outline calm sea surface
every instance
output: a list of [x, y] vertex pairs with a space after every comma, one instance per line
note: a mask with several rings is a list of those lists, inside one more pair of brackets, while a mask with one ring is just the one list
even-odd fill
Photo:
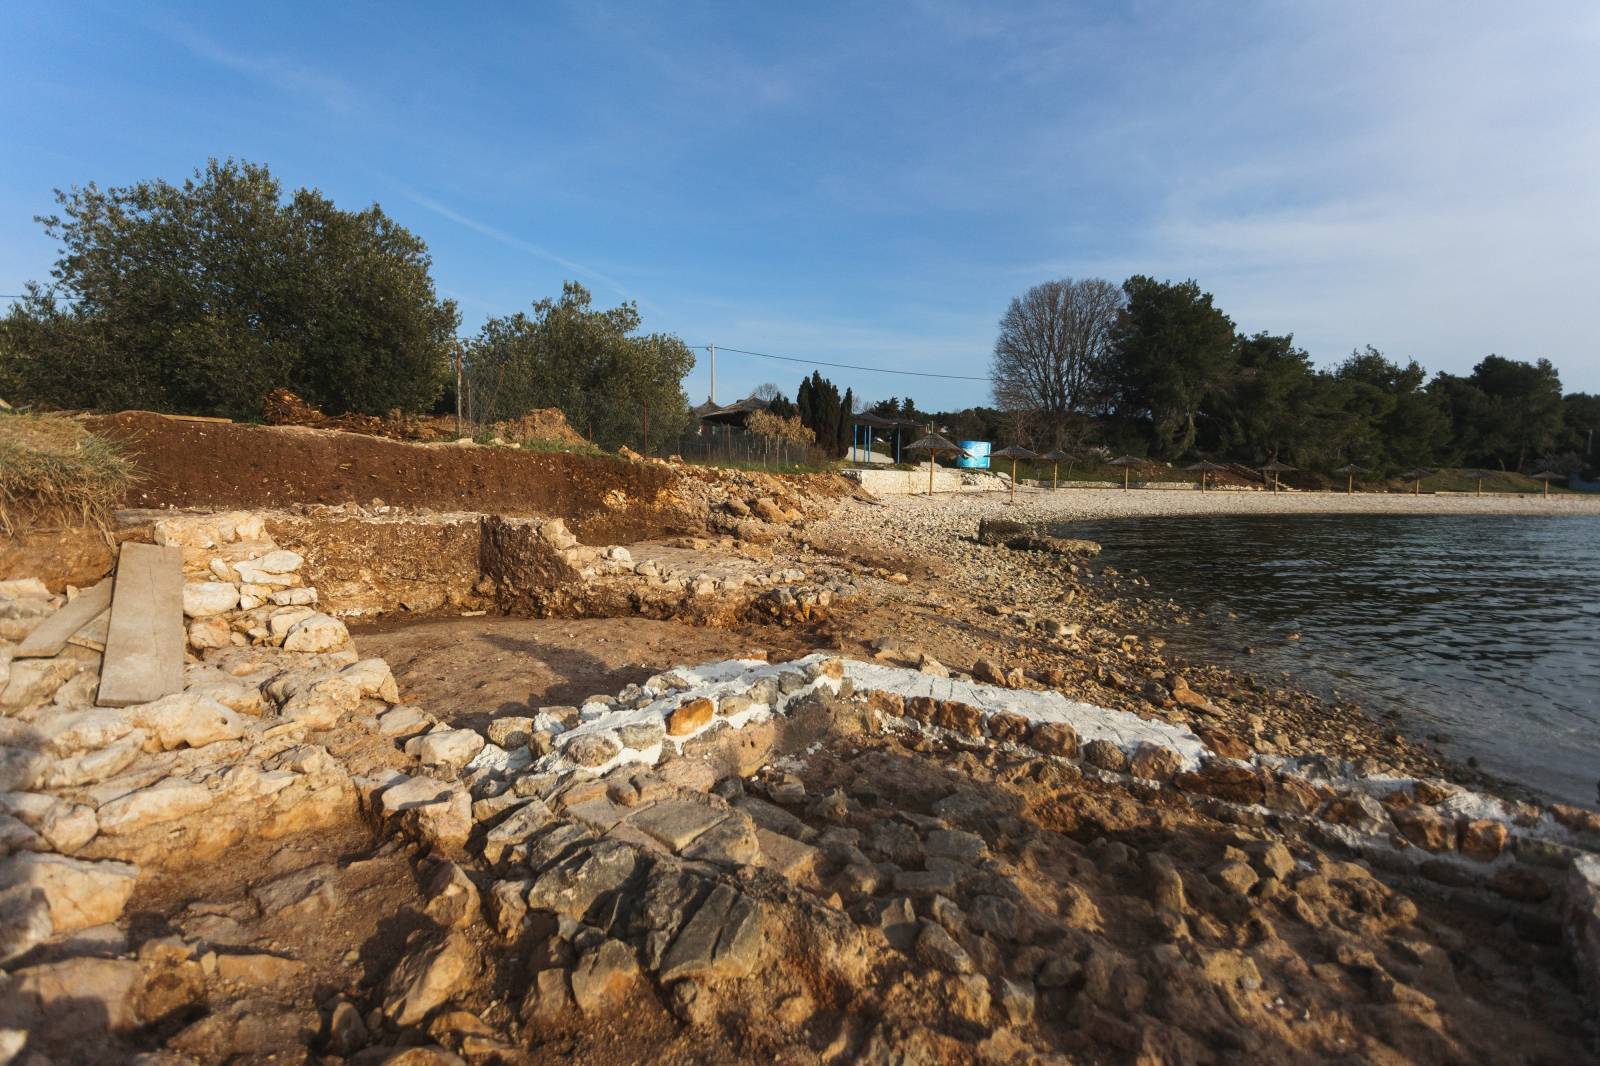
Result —
[[1152, 593], [1176, 600], [1201, 616], [1201, 623], [1168, 635], [1169, 648], [1193, 659], [1211, 657], [1255, 672], [1290, 671], [1298, 685], [1355, 699], [1373, 714], [1394, 708], [1409, 736], [1446, 735], [1444, 750], [1460, 760], [1475, 754], [1485, 769], [1562, 799], [1594, 805], [1600, 771], [1600, 519], [1589, 517], [1296, 515], [1134, 519], [1072, 524], [1060, 532], [1101, 541], [1104, 562], [1149, 578]]

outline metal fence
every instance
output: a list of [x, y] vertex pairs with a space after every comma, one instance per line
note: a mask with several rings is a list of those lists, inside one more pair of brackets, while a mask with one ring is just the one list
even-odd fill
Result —
[[731, 425], [700, 424], [687, 430], [672, 440], [661, 444], [655, 454], [677, 454], [687, 462], [744, 466], [773, 470], [822, 466], [828, 458], [814, 446], [755, 434]]

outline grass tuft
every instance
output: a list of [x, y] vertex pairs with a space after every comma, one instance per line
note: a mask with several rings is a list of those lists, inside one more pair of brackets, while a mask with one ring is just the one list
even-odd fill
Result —
[[118, 445], [88, 432], [77, 422], [64, 416], [0, 410], [0, 534], [14, 537], [34, 527], [94, 525], [108, 532], [112, 507], [138, 479], [137, 469]]

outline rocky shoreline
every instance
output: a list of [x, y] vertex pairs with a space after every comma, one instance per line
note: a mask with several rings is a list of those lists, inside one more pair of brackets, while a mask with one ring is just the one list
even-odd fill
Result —
[[[1576, 1061], [1594, 1048], [1593, 976], [1600, 973], [1600, 813], [1499, 797], [1470, 772], [1342, 705], [1215, 667], [1170, 662], [1155, 632], [1182, 614], [1077, 545], [977, 523], [996, 506], [804, 497], [784, 506], [716, 498], [703, 535], [669, 545], [584, 543], [559, 522], [448, 515], [449, 539], [429, 539], [430, 515], [345, 514], [333, 523], [249, 514], [162, 516], [149, 535], [183, 549], [189, 655], [183, 692], [129, 709], [93, 706], [101, 653], [79, 643], [47, 659], [4, 659], [0, 1050], [31, 1066], [61, 1062], [394, 1064], [682, 1061], [811, 1063], [1354, 1061]], [[484, 706], [471, 669], [423, 706], [413, 694], [431, 665], [362, 657], [343, 621], [421, 598], [467, 627], [485, 610], [587, 620], [593, 642], [640, 624], [724, 633], [735, 654], [707, 661], [637, 659], [626, 677], [559, 700], [543, 689], [518, 706]], [[463, 557], [372, 572], [331, 552], [356, 524], [361, 544], [456, 544]], [[0, 618], [18, 641], [63, 605], [36, 581], [0, 587]], [[529, 662], [556, 649], [493, 635]]]

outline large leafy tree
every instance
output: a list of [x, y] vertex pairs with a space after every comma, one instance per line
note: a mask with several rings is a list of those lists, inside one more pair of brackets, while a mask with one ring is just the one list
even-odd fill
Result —
[[33, 285], [4, 321], [10, 353], [5, 374], [28, 400], [61, 406], [146, 407], [166, 411], [255, 417], [266, 392], [283, 385], [332, 413], [427, 409], [444, 386], [458, 315], [453, 302], [436, 297], [425, 243], [374, 206], [355, 212], [341, 210], [319, 192], [302, 188], [288, 195], [264, 165], [214, 159], [179, 186], [160, 180], [103, 189], [94, 184], [56, 192], [60, 213], [38, 219], [62, 248], [49, 288]]
[[1137, 274], [1123, 284], [1127, 301], [1112, 331], [1111, 378], [1118, 415], [1145, 423], [1155, 452], [1170, 459], [1179, 458], [1195, 444], [1204, 403], [1226, 385], [1234, 363], [1235, 335], [1233, 323], [1192, 280], [1179, 283], [1162, 282]]
[[1234, 374], [1212, 399], [1217, 448], [1233, 458], [1252, 464], [1274, 458], [1299, 464], [1312, 462], [1322, 449], [1330, 415], [1326, 408], [1328, 389], [1325, 379], [1314, 370], [1308, 353], [1294, 345], [1292, 335], [1257, 334], [1237, 339]]
[[1430, 463], [1447, 453], [1452, 428], [1444, 403], [1424, 388], [1426, 372], [1414, 359], [1402, 365], [1371, 346], [1354, 352], [1335, 370], [1336, 404], [1346, 417], [1343, 427], [1343, 458], [1384, 470]]
[[1474, 367], [1472, 373], [1464, 378], [1440, 373], [1431, 387], [1450, 411], [1458, 451], [1469, 462], [1515, 470], [1524, 470], [1529, 463], [1561, 442], [1563, 434], [1563, 401], [1559, 374], [1547, 358], [1530, 364], [1491, 354]]
[[463, 400], [473, 421], [486, 423], [517, 417], [535, 408], [559, 407], [574, 427], [602, 446], [641, 446], [647, 417], [651, 442], [673, 441], [689, 421], [689, 405], [681, 383], [694, 364], [693, 354], [678, 337], [659, 333], [635, 335], [643, 320], [632, 301], [607, 310], [593, 309], [591, 294], [577, 282], [566, 282], [559, 300], [543, 299], [534, 304], [531, 312], [490, 319], [467, 347]]
[[1063, 443], [1070, 419], [1102, 409], [1112, 331], [1123, 304], [1123, 293], [1114, 283], [1101, 279], [1068, 279], [1043, 282], [1012, 301], [1001, 321], [994, 348], [991, 375], [996, 404], [1004, 410], [1031, 413], [1054, 446]]

